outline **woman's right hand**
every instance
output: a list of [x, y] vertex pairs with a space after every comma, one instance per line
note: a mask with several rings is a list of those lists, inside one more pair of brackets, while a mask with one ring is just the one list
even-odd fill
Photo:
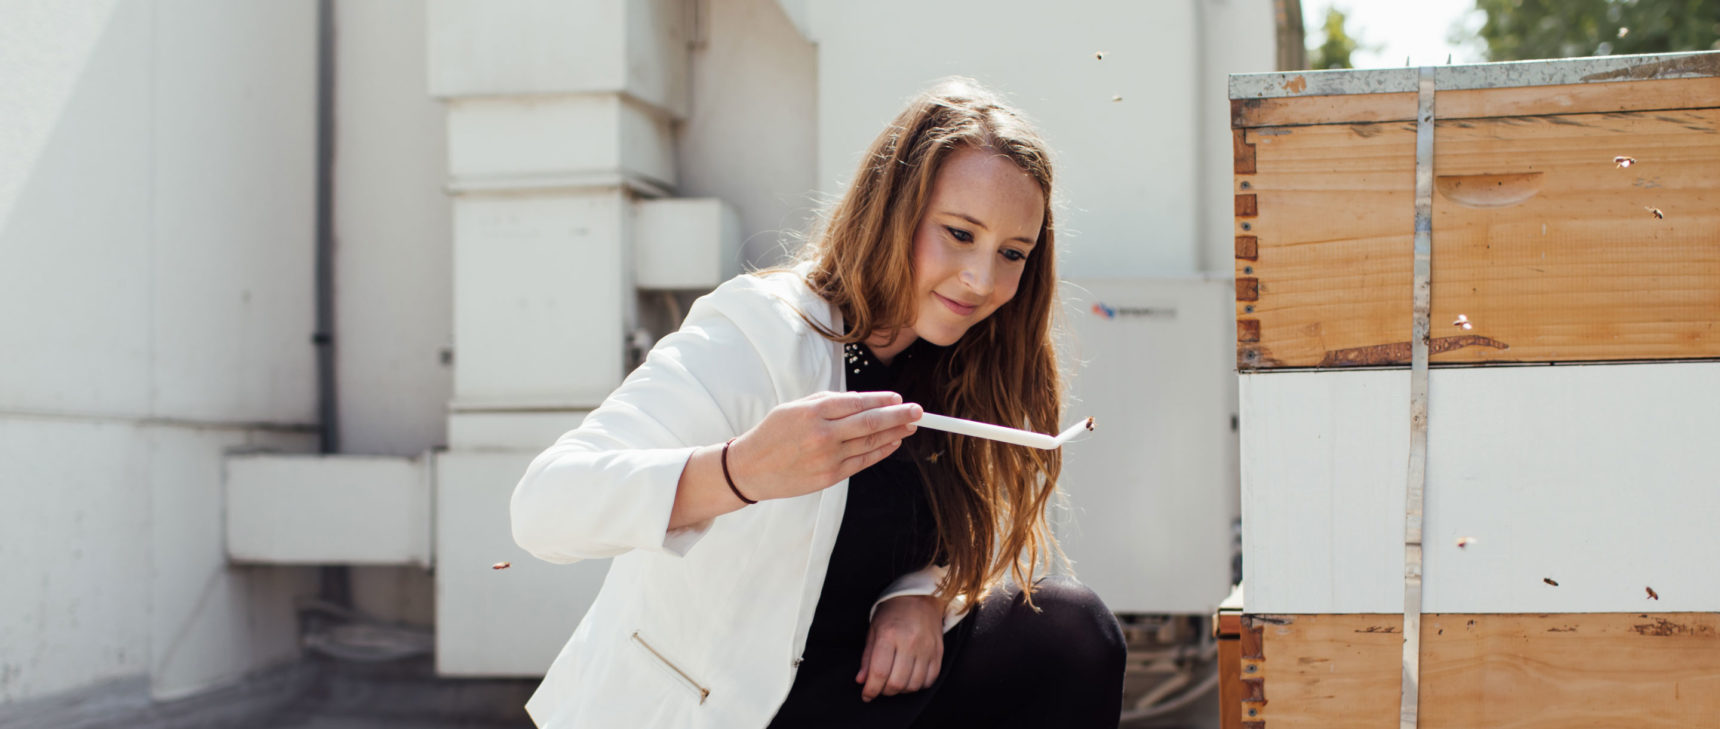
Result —
[[882, 460], [898, 447], [903, 439], [917, 430], [915, 423], [924, 412], [918, 404], [902, 403], [900, 395], [893, 392], [823, 392], [776, 406], [759, 424], [732, 442], [728, 456], [730, 473], [738, 489], [754, 500], [790, 498], [825, 489]]

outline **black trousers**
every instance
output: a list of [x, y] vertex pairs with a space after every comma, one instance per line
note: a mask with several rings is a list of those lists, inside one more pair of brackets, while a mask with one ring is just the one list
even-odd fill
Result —
[[944, 660], [936, 683], [921, 691], [860, 701], [861, 685], [852, 679], [859, 670], [860, 654], [845, 664], [798, 677], [795, 688], [770, 725], [770, 729], [851, 728], [930, 729], [952, 727], [1042, 728], [1053, 727], [1114, 729], [1119, 724], [1126, 647], [1119, 625], [1107, 607], [1090, 589], [1065, 576], [1040, 579], [1033, 597], [1037, 612], [1027, 606], [1017, 588], [989, 597], [946, 634]]

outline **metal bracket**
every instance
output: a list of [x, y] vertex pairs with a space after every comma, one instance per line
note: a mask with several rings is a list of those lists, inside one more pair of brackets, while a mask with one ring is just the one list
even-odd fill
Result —
[[1435, 68], [1424, 66], [1419, 70], [1415, 185], [1413, 318], [1411, 344], [1411, 412], [1408, 475], [1406, 488], [1403, 659], [1400, 729], [1416, 729], [1418, 722], [1420, 632], [1422, 597], [1422, 557], [1427, 446], [1431, 299], [1431, 237], [1432, 217]]

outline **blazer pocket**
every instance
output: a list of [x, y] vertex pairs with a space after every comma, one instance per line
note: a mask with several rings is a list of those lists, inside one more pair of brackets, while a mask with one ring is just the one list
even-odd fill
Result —
[[710, 694], [709, 689], [696, 680], [638, 631], [634, 630], [629, 641], [639, 650], [643, 651], [650, 662], [676, 683], [692, 693], [701, 706]]

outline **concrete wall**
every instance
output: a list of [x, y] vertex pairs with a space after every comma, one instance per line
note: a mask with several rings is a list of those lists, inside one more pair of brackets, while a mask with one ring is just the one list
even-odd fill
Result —
[[0, 704], [70, 691], [112, 678], [145, 675], [158, 699], [193, 693], [296, 654], [291, 595], [313, 589], [306, 569], [229, 569], [221, 549], [221, 453], [232, 448], [314, 448], [315, 384], [311, 344], [315, 64], [314, 4], [237, 4], [208, 0], [144, 3], [9, 2], [0, 29], [0, 75], [12, 91], [0, 97], [0, 159], [0, 312], [0, 504], [0, 547], [8, 588], [0, 592]]
[[817, 50], [791, 23], [775, 0], [696, 0], [699, 13], [692, 55], [690, 113], [677, 129], [677, 162], [680, 174], [679, 197], [718, 197], [739, 209], [744, 260], [751, 266], [768, 266], [778, 262], [785, 251], [798, 247], [798, 236], [809, 227], [816, 207], [817, 114], [816, 110]]
[[[445, 111], [428, 93], [426, 7], [416, 0], [346, 0], [336, 3], [336, 143], [334, 171], [337, 372], [342, 453], [412, 457], [447, 443], [446, 406], [452, 395], [453, 293], [451, 207], [445, 191]], [[433, 624], [433, 579], [427, 570], [409, 567], [354, 567], [351, 574], [355, 607], [372, 615], [424, 625]]]
[[1052, 11], [1034, 0], [997, 0], [980, 4], [882, 0], [864, 3], [808, 0], [796, 4], [818, 46], [818, 179], [821, 192], [834, 194], [852, 175], [862, 151], [909, 97], [936, 78], [953, 74], [969, 75], [1005, 94], [1038, 123], [1052, 147], [1062, 207], [1058, 208], [1062, 273], [1072, 277], [1169, 275], [1229, 271], [1229, 256], [1214, 254], [1230, 242], [1228, 225], [1212, 228], [1218, 214], [1201, 212], [1230, 204], [1221, 182], [1230, 179], [1230, 158], [1211, 137], [1227, 140], [1228, 119], [1222, 75], [1229, 71], [1269, 69], [1272, 62], [1271, 14], [1266, 0], [1168, 0], [1064, 4]]
[[415, 0], [349, 0], [335, 4], [337, 45], [335, 187], [337, 352], [342, 452], [412, 457], [446, 442], [445, 409], [452, 390], [452, 367], [442, 357], [452, 343], [452, 252], [449, 199], [445, 193], [445, 114], [441, 104], [427, 95], [425, 6]]

